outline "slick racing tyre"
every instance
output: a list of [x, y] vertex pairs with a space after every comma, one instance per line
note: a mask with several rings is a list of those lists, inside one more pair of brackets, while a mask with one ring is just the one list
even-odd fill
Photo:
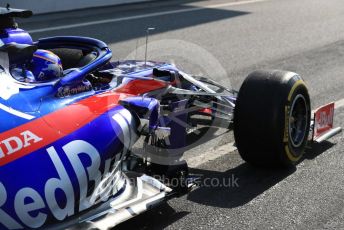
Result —
[[289, 167], [294, 165], [302, 158], [308, 139], [311, 115], [309, 94], [304, 82], [298, 74], [290, 72], [275, 70], [277, 71], [255, 71], [248, 76], [242, 85], [239, 92], [234, 113], [234, 134], [236, 145], [241, 156], [245, 161], [254, 165], [263, 166], [284, 166]]

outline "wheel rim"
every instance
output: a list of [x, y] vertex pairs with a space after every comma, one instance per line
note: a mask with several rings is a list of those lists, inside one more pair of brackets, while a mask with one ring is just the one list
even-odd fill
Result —
[[294, 99], [291, 108], [289, 116], [289, 133], [292, 146], [296, 148], [299, 147], [303, 144], [305, 136], [306, 136], [308, 124], [308, 108], [306, 100], [304, 96], [300, 94], [298, 94]]

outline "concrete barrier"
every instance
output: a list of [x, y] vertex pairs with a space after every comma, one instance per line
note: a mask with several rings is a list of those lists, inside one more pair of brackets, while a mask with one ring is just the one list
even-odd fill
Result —
[[150, 1], [152, 0], [0, 0], [0, 6], [4, 8], [8, 2], [11, 7], [15, 8], [30, 9], [36, 14], [65, 11], [80, 9], [95, 7], [106, 6], [131, 3]]

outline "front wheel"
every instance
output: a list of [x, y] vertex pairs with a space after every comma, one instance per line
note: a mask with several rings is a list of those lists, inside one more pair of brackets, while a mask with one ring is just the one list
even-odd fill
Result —
[[298, 74], [290, 72], [274, 70], [276, 71], [255, 71], [248, 76], [242, 85], [239, 92], [234, 113], [234, 136], [239, 153], [244, 160], [254, 165], [273, 166], [293, 166], [300, 160], [304, 153], [308, 138], [310, 126], [310, 100], [307, 88], [304, 82]]

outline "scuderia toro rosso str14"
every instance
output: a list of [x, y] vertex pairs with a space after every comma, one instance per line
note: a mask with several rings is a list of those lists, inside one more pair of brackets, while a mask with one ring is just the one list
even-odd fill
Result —
[[[181, 71], [172, 64], [154, 61], [126, 60], [111, 63], [112, 52], [105, 43], [94, 38], [66, 36], [44, 38], [34, 41], [28, 33], [17, 26], [15, 18], [26, 18], [32, 15], [31, 11], [0, 7], [0, 229], [109, 229], [172, 198], [186, 193], [196, 186], [197, 178], [189, 173], [187, 164], [182, 158], [187, 137], [201, 124], [211, 127], [219, 124], [225, 128], [233, 129], [236, 145], [240, 154], [244, 160], [254, 165], [265, 166], [293, 167], [301, 160], [308, 142], [323, 142], [342, 130], [333, 126], [334, 104], [330, 103], [312, 112], [307, 87], [301, 77], [296, 73], [276, 70], [270, 71], [255, 71], [246, 78], [239, 91], [229, 89], [206, 77], [195, 77]], [[159, 178], [175, 179], [179, 183], [173, 184]], [[141, 153], [133, 151], [135, 145], [141, 146]]]

